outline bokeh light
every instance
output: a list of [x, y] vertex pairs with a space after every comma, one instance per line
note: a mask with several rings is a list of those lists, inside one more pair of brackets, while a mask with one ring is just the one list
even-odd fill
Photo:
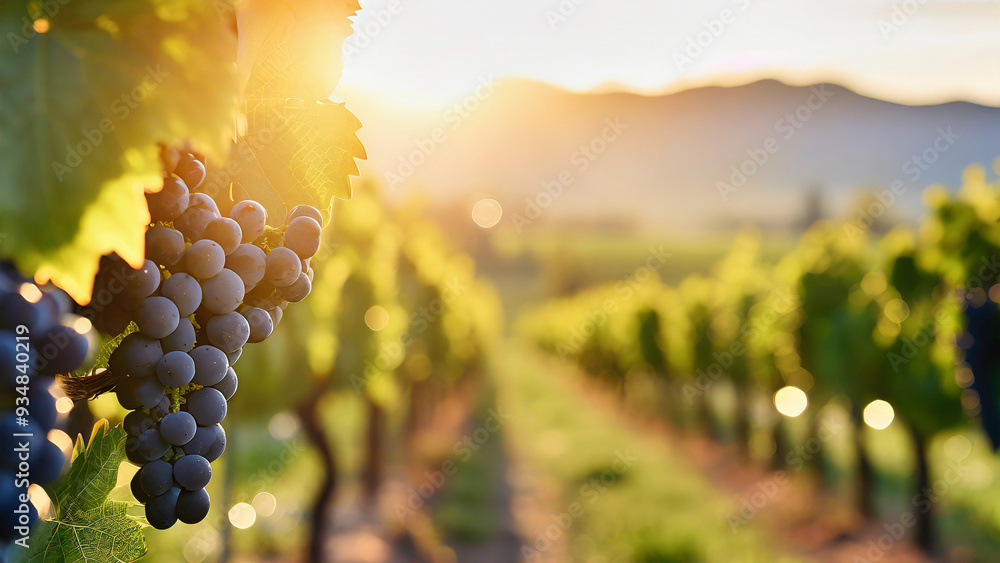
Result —
[[299, 429], [299, 423], [297, 418], [291, 413], [287, 411], [280, 411], [271, 417], [268, 423], [268, 432], [275, 440], [286, 440], [292, 437]]
[[233, 526], [240, 529], [246, 529], [250, 527], [255, 523], [257, 515], [253, 507], [247, 503], [238, 503], [229, 510], [228, 517]]
[[379, 305], [374, 305], [367, 310], [364, 316], [365, 323], [368, 328], [374, 331], [382, 331], [388, 324], [390, 319], [388, 311], [383, 307]]
[[258, 515], [262, 517], [267, 517], [272, 515], [276, 509], [277, 503], [276, 498], [270, 492], [261, 492], [256, 495], [252, 501], [251, 505]]
[[887, 402], [883, 400], [875, 400], [868, 404], [863, 411], [863, 417], [865, 424], [874, 429], [881, 430], [887, 428], [892, 422], [894, 418], [894, 411], [891, 405]]
[[780, 413], [789, 417], [796, 417], [802, 414], [808, 406], [808, 399], [804, 391], [795, 386], [786, 386], [775, 393], [774, 398], [774, 402], [775, 406]]
[[484, 228], [490, 228], [496, 225], [500, 220], [502, 216], [502, 208], [499, 202], [493, 199], [480, 199], [474, 206], [472, 212], [473, 219], [476, 224]]

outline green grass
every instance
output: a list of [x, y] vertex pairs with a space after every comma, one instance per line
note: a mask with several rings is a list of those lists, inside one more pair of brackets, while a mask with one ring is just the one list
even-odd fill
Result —
[[662, 562], [718, 562], [794, 561], [790, 556], [779, 552], [753, 521], [734, 532], [727, 523], [727, 516], [737, 509], [736, 500], [720, 492], [666, 442], [639, 434], [610, 414], [586, 404], [561, 374], [550, 373], [551, 363], [542, 363], [534, 352], [509, 344], [492, 364], [499, 406], [512, 414], [505, 428], [510, 443], [534, 466], [562, 484], [563, 506], [556, 507], [554, 516], [571, 522], [572, 537], [568, 538], [573, 560], [585, 561], [596, 555], [607, 561]]

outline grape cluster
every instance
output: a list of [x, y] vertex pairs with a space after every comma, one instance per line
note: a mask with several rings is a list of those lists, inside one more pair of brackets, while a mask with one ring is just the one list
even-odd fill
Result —
[[146, 196], [152, 223], [146, 233], [146, 261], [138, 271], [112, 256], [104, 260], [95, 284], [95, 293], [114, 296], [95, 318], [96, 327], [109, 334], [121, 334], [133, 321], [138, 330], [125, 336], [109, 358], [108, 368], [115, 380], [118, 401], [131, 412], [125, 418], [127, 457], [141, 468], [131, 483], [132, 494], [145, 505], [146, 518], [152, 526], [165, 530], [178, 520], [188, 524], [201, 521], [208, 513], [210, 500], [205, 488], [212, 476], [211, 463], [223, 453], [227, 441], [222, 425], [228, 401], [236, 392], [238, 381], [233, 367], [246, 343], [261, 342], [271, 334], [288, 302], [299, 302], [311, 292], [313, 273], [309, 261], [319, 248], [322, 217], [317, 209], [306, 205], [292, 208], [283, 227], [268, 227], [266, 211], [257, 201], [238, 202], [225, 218], [211, 197], [194, 191], [206, 176], [204, 164], [191, 154], [183, 154], [169, 170], [161, 191]]
[[74, 323], [71, 300], [64, 292], [37, 287], [30, 279], [24, 278], [8, 263], [0, 263], [0, 453], [0, 546], [27, 535], [29, 528], [38, 519], [37, 511], [27, 499], [27, 488], [31, 483], [44, 484], [53, 481], [60, 473], [66, 461], [61, 449], [46, 438], [57, 422], [56, 400], [50, 391], [55, 383], [55, 375], [70, 373], [79, 368], [87, 358], [89, 347], [88, 338], [66, 323]]

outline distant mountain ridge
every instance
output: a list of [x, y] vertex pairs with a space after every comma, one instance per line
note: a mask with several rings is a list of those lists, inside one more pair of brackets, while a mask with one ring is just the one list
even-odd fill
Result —
[[938, 183], [957, 188], [965, 167], [976, 162], [988, 167], [1000, 153], [1000, 109], [959, 102], [930, 106], [906, 106], [869, 98], [830, 83], [798, 88], [771, 79], [736, 87], [706, 87], [655, 97], [624, 93], [577, 94], [528, 80], [504, 80], [479, 90], [445, 111], [426, 112], [380, 101], [361, 92], [340, 92], [364, 124], [360, 134], [369, 154], [362, 176], [384, 184], [390, 198], [423, 188], [436, 201], [492, 197], [504, 205], [505, 221], [535, 215], [524, 228], [551, 219], [605, 214], [632, 215], [646, 228], [666, 231], [711, 229], [750, 219], [768, 224], [792, 224], [809, 204], [808, 194], [819, 191], [828, 211], [843, 213], [864, 189], [897, 187], [899, 194], [889, 214], [910, 218], [922, 211], [920, 195], [926, 185]]

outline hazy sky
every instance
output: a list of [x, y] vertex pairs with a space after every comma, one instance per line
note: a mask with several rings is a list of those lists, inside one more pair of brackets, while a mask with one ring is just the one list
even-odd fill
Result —
[[528, 77], [576, 90], [608, 88], [654, 93], [707, 84], [739, 83], [772, 76], [794, 84], [833, 80], [865, 94], [903, 103], [919, 104], [961, 99], [1000, 106], [1000, 2], [993, 0], [397, 0], [362, 0], [363, 10], [346, 45], [343, 84], [379, 91], [421, 106], [441, 104], [470, 92], [483, 78]]

